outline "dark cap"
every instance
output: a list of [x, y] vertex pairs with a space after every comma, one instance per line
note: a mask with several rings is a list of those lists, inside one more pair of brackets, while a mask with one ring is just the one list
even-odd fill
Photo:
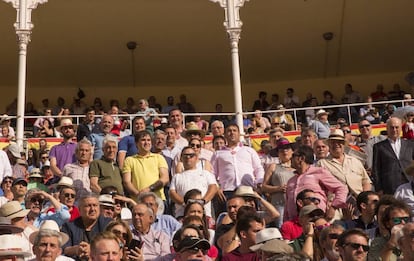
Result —
[[193, 249], [198, 250], [196, 249], [206, 250], [210, 249], [210, 245], [208, 241], [204, 239], [201, 239], [197, 237], [184, 237], [186, 238], [182, 239], [177, 248], [177, 251], [180, 252], [191, 249]]
[[14, 186], [20, 183], [24, 183], [24, 184], [26, 187], [28, 183], [27, 182], [24, 178], [18, 178], [14, 180], [12, 184], [12, 186]]

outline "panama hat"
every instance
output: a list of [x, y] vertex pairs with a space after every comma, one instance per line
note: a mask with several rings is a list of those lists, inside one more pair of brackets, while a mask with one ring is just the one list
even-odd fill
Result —
[[112, 199], [112, 195], [108, 194], [103, 194], [99, 196], [99, 204], [105, 206], [113, 207], [115, 206], [115, 202], [113, 198]]
[[69, 240], [69, 236], [65, 233], [61, 232], [58, 225], [55, 221], [51, 220], [45, 220], [41, 225], [38, 232], [36, 231], [30, 234], [29, 239], [30, 243], [34, 243], [36, 237], [39, 233], [39, 231], [46, 230], [50, 230], [53, 231], [58, 232], [61, 238], [62, 244], [63, 245]]
[[30, 172], [29, 178], [42, 178], [43, 176], [42, 177], [41, 172], [39, 168], [33, 168]]
[[23, 228], [21, 228], [17, 226], [11, 224], [11, 219], [4, 217], [0, 217], [0, 235], [6, 234], [10, 234], [19, 233], [23, 231]]
[[28, 257], [32, 255], [31, 253], [27, 251], [27, 249], [22, 249], [25, 244], [23, 237], [17, 235], [13, 235], [3, 234], [5, 235], [0, 235], [0, 256], [19, 256]]
[[0, 209], [0, 216], [5, 217], [9, 219], [11, 219], [19, 217], [26, 217], [30, 210], [26, 209], [22, 209], [22, 207], [18, 201], [12, 201], [5, 203]]
[[56, 130], [60, 132], [61, 132], [61, 128], [63, 127], [72, 126], [74, 129], [75, 132], [77, 128], [77, 125], [72, 123], [72, 120], [68, 118], [65, 118], [60, 121], [60, 126], [56, 127]]
[[252, 187], [250, 186], [241, 186], [235, 191], [234, 195], [236, 196], [247, 197], [259, 198], [254, 192]]
[[201, 138], [204, 138], [205, 136], [205, 131], [204, 131], [200, 129], [199, 128], [195, 122], [191, 121], [186, 124], [186, 129], [184, 135], [185, 136], [189, 135], [190, 134], [196, 134], [200, 135]]
[[279, 230], [279, 229], [271, 227], [272, 228], [266, 228], [256, 233], [256, 237], [255, 242], [256, 244], [250, 247], [250, 250], [255, 251], [256, 251], [266, 242], [273, 239], [283, 239], [283, 238]]
[[21, 151], [23, 150], [21, 150], [19, 145], [18, 144], [13, 142], [14, 143], [10, 143], [10, 144], [7, 148], [7, 149], [14, 157], [19, 159], [20, 157], [21, 159]]
[[333, 130], [332, 130], [329, 136], [329, 140], [334, 140], [345, 141], [345, 137], [343, 131], [340, 129], [335, 129]]

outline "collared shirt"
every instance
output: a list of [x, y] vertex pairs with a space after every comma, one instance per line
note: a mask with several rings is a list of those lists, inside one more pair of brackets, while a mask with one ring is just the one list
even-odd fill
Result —
[[[123, 168], [122, 173], [131, 173], [131, 181], [134, 187], [138, 190], [151, 186], [154, 183], [160, 178], [160, 169], [165, 168], [168, 174], [168, 166], [166, 161], [161, 154], [149, 153], [149, 155], [143, 156], [139, 155], [139, 154], [126, 158], [124, 164]], [[162, 200], [166, 200], [163, 187], [154, 191]]]
[[249, 147], [243, 146], [241, 143], [233, 149], [228, 148], [224, 148], [215, 152], [212, 159], [212, 163], [215, 175], [221, 187], [225, 191], [233, 191], [241, 185], [252, 186], [254, 187], [263, 182], [264, 170], [259, 157], [256, 151]]
[[344, 154], [344, 158], [342, 163], [335, 158], [333, 158], [331, 153], [327, 158], [319, 160], [317, 166], [325, 168], [333, 175], [344, 184], [346, 184], [351, 192], [355, 197], [363, 191], [363, 185], [372, 183], [364, 167], [361, 162], [357, 159], [351, 156]]
[[414, 196], [413, 189], [414, 185], [413, 182], [409, 182], [401, 185], [397, 188], [394, 194], [394, 197], [403, 201], [408, 205], [409, 205], [411, 211], [411, 215], [413, 215], [414, 213]]
[[251, 252], [242, 254], [239, 250], [239, 247], [234, 250], [224, 255], [221, 260], [224, 261], [256, 261], [260, 260], [259, 256], [257, 252]]
[[65, 165], [68, 164], [76, 162], [76, 158], [75, 151], [77, 144], [71, 141], [66, 143], [64, 142], [61, 143], [52, 147], [49, 156], [51, 158], [56, 158], [56, 162], [57, 166], [60, 170], [63, 170]]
[[60, 227], [65, 223], [69, 221], [71, 215], [67, 206], [62, 204], [60, 209], [55, 209], [55, 212], [52, 212], [42, 213], [34, 220], [33, 225], [38, 228], [39, 228], [42, 223], [46, 220], [51, 220], [55, 221], [58, 225]]
[[284, 220], [291, 220], [298, 216], [298, 213], [296, 207], [296, 197], [303, 189], [310, 189], [314, 191], [316, 197], [320, 199], [319, 208], [326, 212], [327, 208], [327, 196], [328, 192], [335, 194], [332, 204], [333, 207], [338, 208], [346, 207], [346, 200], [348, 193], [348, 187], [345, 185], [336, 178], [326, 169], [319, 167], [310, 166], [306, 171], [306, 172], [299, 175], [297, 174], [288, 181], [286, 195], [286, 202], [284, 214]]
[[171, 253], [170, 248], [170, 239], [167, 234], [161, 231], [150, 229], [148, 233], [144, 234], [135, 229], [133, 225], [131, 225], [130, 228], [134, 239], [139, 240], [143, 242], [142, 251], [145, 261], [150, 261], [165, 255]]
[[157, 216], [154, 222], [151, 226], [151, 229], [162, 231], [167, 234], [171, 239], [175, 233], [175, 232], [181, 228], [182, 224], [175, 219], [175, 218], [170, 215], [166, 215], [162, 214], [163, 215], [157, 215]]
[[126, 136], [121, 139], [118, 145], [118, 152], [126, 152], [126, 157], [131, 156], [132, 156], [138, 153], [138, 150], [136, 146], [134, 135], [128, 135], [130, 136]]
[[94, 160], [90, 163], [89, 174], [89, 178], [96, 177], [98, 178], [98, 183], [101, 188], [111, 185], [117, 187], [118, 193], [122, 195], [124, 192], [123, 188], [122, 181], [121, 171], [116, 162], [110, 160], [106, 160], [103, 156], [101, 159]]
[[181, 152], [182, 148], [183, 147], [179, 147], [175, 145], [174, 146], [172, 149], [168, 147], [166, 147], [162, 150], [162, 154], [165, 156], [170, 157], [168, 158], [175, 159], [178, 154], [178, 158]]
[[0, 150], [0, 183], [1, 183], [4, 177], [13, 175], [11, 166], [7, 154], [2, 150]]
[[401, 145], [401, 139], [399, 138], [398, 137], [395, 141], [391, 139], [388, 139], [393, 150], [397, 158], [399, 159], [400, 155]]
[[82, 193], [86, 192], [90, 192], [91, 191], [90, 187], [89, 170], [89, 165], [84, 167], [79, 165], [79, 161], [75, 163], [69, 164], [65, 166], [63, 170], [62, 175], [65, 176], [72, 178], [73, 182], [73, 185], [77, 194], [77, 199]]

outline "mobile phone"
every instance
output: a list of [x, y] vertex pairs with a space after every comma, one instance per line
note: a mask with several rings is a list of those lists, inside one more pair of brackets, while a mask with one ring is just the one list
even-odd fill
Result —
[[137, 246], [140, 250], [142, 247], [144, 242], [140, 240], [134, 239], [132, 239], [128, 247], [131, 250], [135, 250], [135, 249]]

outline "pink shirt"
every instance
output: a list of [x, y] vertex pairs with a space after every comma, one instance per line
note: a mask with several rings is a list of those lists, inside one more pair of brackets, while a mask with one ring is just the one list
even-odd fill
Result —
[[286, 195], [286, 203], [284, 213], [284, 221], [295, 219], [298, 215], [296, 208], [296, 197], [303, 189], [310, 189], [314, 191], [316, 197], [320, 199], [319, 207], [326, 212], [327, 204], [327, 196], [328, 192], [333, 193], [335, 196], [332, 202], [332, 206], [336, 208], [341, 208], [346, 207], [346, 200], [348, 193], [348, 187], [345, 185], [336, 178], [326, 169], [319, 167], [310, 166], [308, 170], [304, 173], [299, 175], [297, 174], [288, 181]]
[[249, 147], [244, 146], [241, 144], [232, 149], [228, 148], [224, 148], [221, 150], [216, 151], [212, 158], [212, 165], [217, 179], [223, 191], [233, 191], [241, 185], [252, 186], [254, 187], [263, 182], [264, 170], [259, 157], [256, 151]]

